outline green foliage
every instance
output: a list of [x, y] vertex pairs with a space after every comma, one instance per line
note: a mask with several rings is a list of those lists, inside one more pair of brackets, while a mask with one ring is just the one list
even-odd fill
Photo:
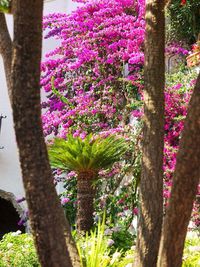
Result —
[[126, 142], [124, 138], [118, 138], [115, 136], [111, 135], [105, 138], [92, 138], [92, 135], [88, 135], [83, 141], [80, 137], [73, 137], [71, 134], [67, 136], [67, 140], [56, 138], [55, 139], [53, 144], [49, 146], [49, 156], [52, 167], [57, 168], [64, 170], [71, 170], [79, 172], [93, 171], [97, 171], [103, 168], [107, 168], [111, 166], [115, 162], [120, 160], [122, 155], [126, 152], [127, 148]]
[[128, 252], [126, 251], [130, 250], [133, 245], [134, 239], [135, 241], [136, 236], [132, 235], [125, 227], [121, 227], [120, 229], [116, 231], [116, 230], [112, 232], [112, 233], [111, 237], [114, 242], [112, 247], [112, 251], [117, 249], [121, 251], [123, 253]]
[[[95, 211], [95, 217], [103, 217], [103, 211], [105, 208], [109, 216], [109, 224], [113, 226], [119, 226], [126, 229], [129, 229], [134, 216], [137, 216], [132, 212], [138, 205], [138, 185], [140, 176], [141, 168], [141, 148], [138, 143], [141, 129], [141, 124], [134, 138], [133, 133], [129, 139], [129, 147], [124, 157], [125, 161], [115, 163], [111, 168], [99, 173], [99, 179], [95, 181], [96, 193], [94, 205]], [[70, 201], [63, 205], [64, 210], [67, 217], [72, 227], [75, 223], [77, 208], [77, 190], [76, 186], [77, 182], [77, 177], [76, 173], [72, 173], [74, 174], [69, 176], [65, 174], [64, 187], [65, 188], [64, 192], [60, 195], [61, 199], [66, 198], [70, 199]], [[129, 177], [128, 182], [125, 176], [126, 174]], [[129, 151], [133, 151], [130, 156]], [[126, 182], [123, 182], [124, 176]]]
[[65, 191], [60, 195], [60, 197], [61, 199], [66, 197], [69, 198], [70, 201], [65, 204], [62, 205], [64, 210], [65, 215], [67, 218], [69, 222], [72, 227], [75, 226], [75, 222], [77, 210], [77, 178], [75, 177], [70, 178], [72, 179], [67, 179], [64, 184]]
[[[131, 223], [134, 217], [133, 209], [137, 207], [138, 201], [138, 195], [135, 191], [134, 184], [135, 180], [133, 179], [128, 183], [126, 183], [118, 188], [118, 192], [113, 193], [112, 191], [107, 195], [103, 195], [98, 197], [95, 202], [95, 208], [96, 214], [101, 216], [102, 214], [102, 207], [106, 209], [108, 214], [109, 214], [109, 224], [114, 226], [116, 225], [126, 229], [129, 229]], [[103, 192], [101, 191], [100, 190], [99, 194]]]
[[181, 41], [185, 40], [186, 43], [190, 44], [194, 43], [197, 39], [198, 35], [200, 32], [200, 1], [198, 0], [187, 0], [187, 4], [181, 6], [180, 2], [182, 1], [178, 0], [172, 0], [171, 3], [168, 8], [169, 23], [168, 24], [168, 39], [170, 40], [177, 41]]
[[133, 262], [133, 251], [131, 251], [131, 256], [129, 250], [123, 257], [121, 251], [115, 250], [114, 249], [114, 253], [111, 253], [111, 249], [109, 246], [109, 241], [107, 237], [106, 237], [104, 233], [105, 227], [105, 215], [102, 222], [102, 224], [99, 220], [98, 226], [95, 230], [90, 232], [90, 234], [87, 233], [86, 235], [81, 238], [80, 237], [77, 241], [77, 245], [80, 256], [82, 260], [81, 261], [82, 267], [124, 267], [128, 264]]
[[[137, 209], [138, 205], [138, 186], [140, 178], [141, 168], [141, 152], [140, 139], [142, 126], [140, 124], [137, 131], [130, 136], [129, 147], [130, 149], [126, 154], [127, 157], [124, 165], [119, 165], [115, 164], [113, 168], [115, 175], [107, 178], [108, 179], [99, 179], [97, 186], [97, 192], [95, 204], [95, 211], [98, 216], [102, 216], [102, 210], [106, 209], [107, 213], [109, 216], [109, 225], [114, 226], [119, 226], [124, 229], [129, 229], [133, 220], [136, 215], [133, 211]], [[115, 172], [115, 171], [119, 166], [119, 172]], [[133, 154], [128, 154], [131, 150]]]
[[191, 238], [187, 238], [186, 240], [184, 253], [183, 262], [183, 267], [195, 267], [200, 266], [200, 238], [198, 237], [195, 237]]
[[105, 238], [104, 237], [105, 218], [105, 216], [102, 225], [99, 221], [98, 228], [93, 231], [92, 230], [90, 234], [86, 232], [86, 236], [82, 236], [84, 237], [78, 239], [77, 242], [77, 246], [81, 260], [81, 263], [83, 267], [95, 267], [106, 266], [108, 262], [108, 256], [109, 252], [108, 249], [108, 245]]
[[6, 13], [9, 12], [10, 8], [10, 2], [12, 1], [8, 0], [0, 0], [0, 12]]
[[197, 78], [197, 73], [195, 69], [189, 69], [184, 66], [180, 69], [180, 70], [176, 72], [171, 74], [167, 74], [166, 79], [166, 87], [169, 87], [177, 85], [179, 82], [181, 85], [181, 87], [178, 92], [181, 93], [183, 93], [188, 92], [188, 88], [193, 87], [189, 85], [191, 84], [191, 82]]
[[59, 91], [59, 90], [56, 89], [54, 83], [55, 78], [53, 76], [51, 82], [52, 91], [58, 98], [59, 100], [68, 105], [72, 108], [74, 108], [74, 107], [67, 98], [62, 95]]
[[[80, 236], [77, 234], [75, 234], [75, 238], [77, 243], [78, 250], [81, 257], [82, 267], [125, 267], [129, 264], [132, 264], [134, 259], [134, 252], [133, 248], [129, 249], [124, 252], [121, 249], [120, 244], [119, 247], [116, 238], [116, 246], [110, 245], [110, 241], [109, 236], [105, 236], [105, 214], [101, 224], [100, 220], [97, 228], [89, 234], [87, 232], [86, 236]], [[32, 235], [28, 234], [21, 234], [18, 232], [6, 234], [0, 242], [0, 267], [40, 267], [34, 246]], [[183, 267], [195, 267], [200, 266], [200, 238], [196, 236], [186, 238], [186, 240], [183, 261]], [[126, 233], [123, 237], [125, 243], [127, 238], [127, 237]]]
[[33, 241], [32, 236], [27, 234], [18, 234], [18, 232], [14, 233], [12, 233], [6, 234], [0, 242], [0, 266], [3, 267], [38, 267], [40, 266], [36, 253]]

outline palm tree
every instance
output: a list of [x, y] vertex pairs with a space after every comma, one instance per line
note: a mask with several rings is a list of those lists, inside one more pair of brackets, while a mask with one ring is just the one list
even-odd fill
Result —
[[78, 137], [74, 138], [72, 135], [68, 135], [66, 140], [58, 138], [55, 138], [54, 143], [49, 146], [49, 156], [52, 167], [57, 168], [64, 170], [76, 171], [78, 175], [77, 182], [77, 198], [78, 202], [77, 223], [77, 227], [79, 231], [87, 231], [91, 229], [93, 225], [93, 216], [94, 208], [93, 203], [95, 195], [95, 190], [94, 181], [98, 178], [98, 174], [99, 170], [108, 168], [113, 165], [113, 163], [120, 160], [122, 155], [126, 152], [127, 146], [125, 139], [121, 138], [111, 135], [105, 138], [100, 137], [96, 138], [93, 138], [92, 135], [88, 135], [84, 140]]

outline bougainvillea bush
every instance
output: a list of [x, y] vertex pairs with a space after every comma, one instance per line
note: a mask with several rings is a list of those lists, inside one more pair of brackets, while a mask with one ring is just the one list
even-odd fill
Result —
[[[104, 1], [87, 1], [71, 14], [52, 14], [44, 18], [44, 29], [47, 39], [51, 37], [57, 39], [61, 45], [46, 55], [46, 60], [42, 64], [42, 74], [41, 85], [47, 94], [47, 100], [43, 104], [43, 118], [44, 132], [46, 136], [53, 135], [65, 138], [68, 133], [84, 138], [91, 132], [105, 136], [115, 133], [120, 133], [131, 140], [133, 148], [137, 142], [135, 138], [131, 137], [131, 133], [135, 132], [135, 127], [130, 126], [130, 112], [137, 120], [141, 103], [140, 95], [143, 85], [141, 77], [144, 58], [143, 52], [144, 32], [144, 1], [126, 1], [122, 0]], [[122, 164], [115, 165], [106, 172], [100, 173], [100, 177], [108, 179], [103, 188], [116, 191], [124, 176], [135, 162], [139, 155], [126, 155]], [[104, 191], [98, 196], [97, 209], [102, 211], [101, 205], [106, 202], [111, 207], [113, 218], [118, 214], [123, 214], [125, 208], [131, 214], [136, 204], [122, 203], [122, 198], [126, 199], [125, 193], [120, 193], [115, 201]], [[66, 188], [71, 190], [69, 194], [64, 193], [61, 198], [62, 204], [69, 215], [69, 206], [76, 208], [76, 199], [72, 184], [74, 183], [70, 172], [66, 177]], [[116, 201], [121, 201], [118, 211], [114, 208]], [[68, 218], [73, 222], [75, 217], [73, 211]], [[131, 192], [132, 182], [129, 187]], [[101, 183], [96, 186], [102, 187]], [[122, 187], [121, 192], [125, 192]], [[117, 179], [113, 180], [114, 175]]]
[[[187, 110], [190, 98], [196, 81], [197, 73], [195, 70], [192, 71], [185, 69], [180, 71], [167, 77], [167, 83], [165, 93], [165, 137], [164, 160], [164, 166], [165, 178], [164, 191], [165, 203], [167, 204], [168, 200], [170, 196], [170, 190], [172, 182], [173, 173], [175, 169], [176, 161], [176, 156], [178, 151], [181, 135], [184, 125], [184, 121], [187, 114]], [[197, 200], [194, 206], [193, 213], [193, 220], [198, 227], [200, 225], [199, 208], [200, 187], [198, 187], [197, 196]]]
[[66, 133], [72, 132], [76, 136], [80, 136], [84, 138], [88, 132], [121, 131], [122, 124], [126, 122], [127, 118], [124, 112], [127, 108], [129, 111], [134, 110], [135, 102], [130, 102], [134, 95], [137, 95], [141, 85], [138, 79], [140, 76], [140, 70], [144, 60], [143, 50], [144, 34], [144, 1], [128, 1], [123, 0], [101, 1], [89, 1], [69, 15], [65, 14], [53, 14], [49, 15], [44, 18], [44, 29], [47, 33], [46, 38], [54, 37], [60, 41], [60, 45], [55, 49], [46, 55], [47, 60], [42, 63], [42, 73], [41, 85], [48, 94], [48, 99], [43, 105], [46, 110], [43, 115], [44, 133], [47, 135], [53, 133], [65, 138]]
[[[165, 99], [166, 103], [165, 110], [165, 137], [164, 160], [164, 192], [165, 205], [167, 205], [170, 195], [170, 191], [172, 183], [173, 173], [175, 169], [177, 151], [179, 147], [179, 143], [184, 125], [184, 121], [187, 114], [187, 110], [189, 102], [195, 82], [197, 76], [196, 71], [191, 71], [182, 68], [177, 73], [168, 75], [166, 80]], [[113, 179], [112, 172], [102, 173], [102, 178], [107, 175], [106, 180], [100, 180], [99, 188], [96, 203], [96, 214], [102, 214], [102, 210], [106, 207], [111, 215], [110, 222], [111, 225], [123, 225], [128, 226], [134, 215], [137, 215], [137, 196], [136, 192], [137, 188], [137, 184], [140, 174], [140, 159], [139, 156], [135, 158], [135, 163], [131, 165], [133, 169], [131, 173], [133, 175], [131, 179], [120, 185], [120, 191], [119, 188], [119, 184], [115, 172], [118, 168], [116, 165], [113, 169], [113, 174], [115, 174], [115, 179]], [[62, 205], [67, 209], [72, 205], [76, 206], [76, 196], [74, 184], [76, 180], [75, 177], [75, 173], [70, 173], [67, 179], [65, 179], [65, 185], [67, 190], [64, 192], [62, 197], [68, 199], [68, 201]], [[198, 227], [200, 222], [199, 213], [199, 204], [198, 199], [200, 195], [200, 187], [197, 193], [197, 200], [194, 206], [192, 220]], [[140, 154], [136, 151], [141, 148], [135, 144], [134, 148], [137, 155]], [[102, 183], [104, 184], [103, 191], [102, 189]], [[123, 177], [120, 175], [119, 179]]]
[[[60, 43], [57, 47], [46, 55], [46, 59], [41, 66], [42, 72], [41, 85], [47, 96], [47, 100], [42, 103], [43, 109], [43, 120], [44, 132], [46, 136], [57, 136], [65, 138], [68, 133], [85, 138], [90, 132], [106, 136], [115, 133], [123, 135], [131, 140], [133, 153], [126, 155], [122, 163], [114, 166], [106, 172], [100, 172], [100, 176], [105, 179], [100, 180], [96, 204], [96, 216], [106, 206], [113, 218], [126, 222], [131, 220], [133, 215], [137, 213], [137, 183], [140, 171], [140, 145], [142, 121], [142, 95], [143, 83], [142, 74], [144, 58], [143, 52], [144, 38], [144, 11], [145, 5], [144, 0], [89, 0], [81, 1], [80, 7], [70, 15], [64, 14], [51, 14], [45, 17], [43, 25], [46, 38], [54, 38]], [[164, 169], [165, 173], [164, 196], [166, 205], [169, 197], [172, 177], [176, 161], [176, 156], [187, 110], [188, 103], [194, 83], [195, 74], [182, 69], [178, 73], [167, 78], [165, 97], [166, 101], [165, 148]], [[76, 207], [75, 173], [65, 174], [65, 185], [67, 190], [61, 195], [61, 201], [73, 224], [75, 217], [74, 211]], [[186, 56], [188, 51], [176, 43], [167, 46], [166, 53], [169, 55], [179, 55]], [[198, 225], [197, 211], [197, 204], [194, 208], [194, 218]], [[133, 179], [126, 183], [123, 179], [128, 174]], [[134, 194], [127, 198], [126, 187], [128, 192]], [[135, 129], [139, 126], [140, 130]]]

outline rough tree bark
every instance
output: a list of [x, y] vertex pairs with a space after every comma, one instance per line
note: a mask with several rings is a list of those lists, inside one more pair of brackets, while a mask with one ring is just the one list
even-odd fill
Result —
[[200, 177], [200, 162], [199, 164], [200, 156], [200, 113], [200, 72], [198, 77], [190, 103], [182, 137], [181, 139], [180, 146], [177, 157], [177, 161], [174, 176], [170, 200], [163, 226], [161, 242], [159, 253], [158, 267], [178, 267], [182, 266], [182, 259], [185, 237], [186, 237], [187, 229], [191, 215], [193, 204], [195, 198]]
[[164, 57], [165, 35], [164, 4], [164, 0], [146, 0], [146, 12], [145, 16], [146, 22], [145, 47], [144, 85], [144, 119], [143, 144], [142, 171], [140, 185], [140, 208], [138, 228], [137, 249], [137, 254], [134, 266], [140, 267], [141, 266], [145, 267], [149, 266], [153, 267], [156, 266], [161, 233], [163, 210], [163, 172], [162, 168], [163, 162], [164, 124], [164, 100], [165, 64]]
[[40, 95], [40, 66], [41, 54], [42, 32], [42, 20], [43, 0], [17, 0], [13, 2], [14, 20], [14, 33], [11, 81], [11, 94], [14, 123], [23, 177], [31, 224], [40, 261], [42, 266], [61, 267], [70, 267], [72, 264], [67, 248], [64, 235], [64, 215], [60, 205], [52, 179], [51, 169], [48, 160], [47, 151], [43, 136], [41, 118]]
[[91, 178], [87, 171], [86, 173], [81, 173], [78, 175], [77, 186], [77, 198], [78, 202], [77, 223], [77, 227], [79, 231], [89, 231], [93, 227], [94, 219], [93, 221], [94, 205], [93, 205], [95, 194], [95, 190], [92, 183], [93, 181], [93, 174]]

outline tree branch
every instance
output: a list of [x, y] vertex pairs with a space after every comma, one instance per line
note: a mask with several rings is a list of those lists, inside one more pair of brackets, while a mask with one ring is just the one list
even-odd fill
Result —
[[2, 56], [4, 64], [6, 78], [8, 90], [9, 97], [11, 98], [11, 71], [12, 53], [12, 42], [8, 29], [4, 13], [0, 13], [0, 53]]

